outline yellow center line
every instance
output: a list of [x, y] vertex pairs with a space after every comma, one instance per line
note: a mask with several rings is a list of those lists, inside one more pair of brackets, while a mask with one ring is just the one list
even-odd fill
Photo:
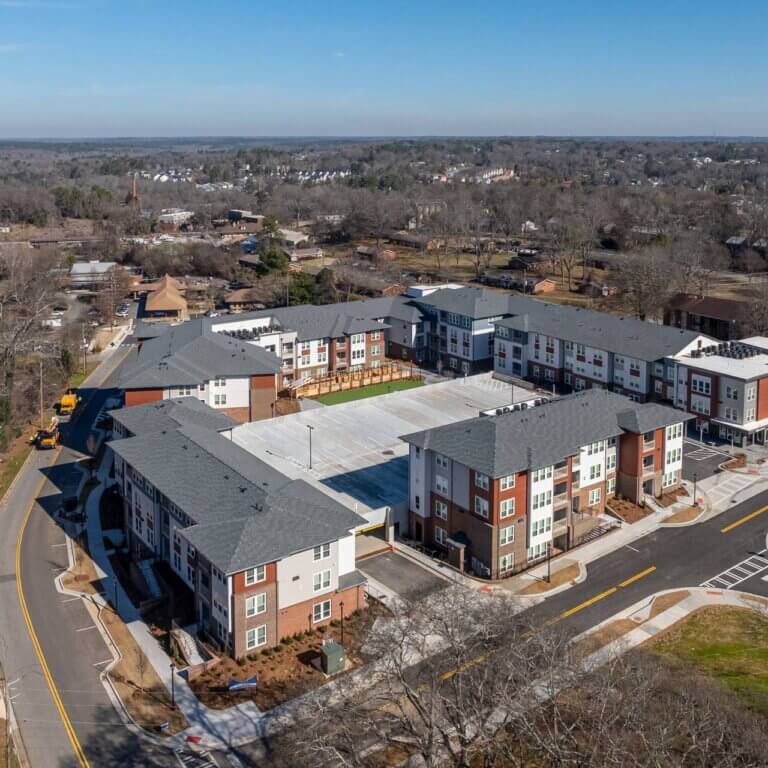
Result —
[[621, 582], [619, 585], [620, 588], [626, 587], [638, 580], [648, 575], [656, 570], [656, 566], [652, 566], [648, 568]]
[[[90, 768], [86, 757], [58, 692], [33, 625], [24, 594], [21, 574], [21, 553], [23, 537], [34, 506], [47, 480], [45, 475], [38, 485], [24, 516], [16, 543], [15, 558], [16, 583], [19, 602], [29, 634], [45, 679], [51, 692], [56, 707], [72, 746], [80, 768]], [[55, 456], [59, 455], [61, 448], [57, 448]]]
[[724, 534], [756, 517], [768, 510], [768, 505], [761, 508], [722, 528], [720, 532]]
[[607, 597], [611, 595], [617, 591], [617, 587], [613, 587], [565, 611], [561, 614], [559, 618], [562, 619], [566, 618], [582, 610]]

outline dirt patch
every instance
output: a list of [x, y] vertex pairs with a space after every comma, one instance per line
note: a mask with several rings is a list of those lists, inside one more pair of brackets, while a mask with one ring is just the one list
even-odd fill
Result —
[[522, 595], [532, 595], [545, 593], [555, 588], [569, 583], [573, 583], [578, 577], [580, 573], [580, 569], [578, 564], [574, 563], [558, 570], [551, 574], [551, 578], [550, 582], [544, 581], [543, 579], [535, 581], [516, 593]]
[[611, 622], [605, 625], [576, 644], [576, 650], [586, 656], [595, 652], [599, 649], [625, 635], [640, 626], [640, 623], [627, 618], [623, 618]]
[[28, 442], [28, 434], [23, 434], [13, 440], [8, 450], [0, 455], [0, 498], [5, 494], [24, 463], [31, 452], [33, 448]]
[[649, 618], [653, 618], [679, 603], [686, 598], [690, 596], [690, 592], [686, 590], [682, 590], [666, 594], [654, 599]]
[[625, 499], [615, 498], [605, 504], [609, 512], [610, 512], [623, 521], [629, 524], [635, 523], [653, 513], [649, 506], [640, 506]]
[[693, 521], [702, 514], [703, 510], [701, 507], [695, 506], [690, 506], [675, 513], [664, 520], [664, 524], [684, 523]]
[[[331, 625], [312, 632], [304, 632], [283, 641], [276, 647], [264, 649], [236, 662], [228, 657], [223, 657], [218, 665], [198, 676], [190, 686], [203, 704], [213, 708], [226, 708], [250, 700], [264, 711], [319, 687], [330, 680], [311, 663], [318, 657], [323, 639], [332, 639], [341, 643], [341, 626], [337, 619]], [[345, 674], [364, 663], [362, 647], [376, 618], [389, 614], [387, 609], [370, 600], [368, 609], [355, 614], [344, 621], [344, 646], [347, 652], [347, 668]], [[229, 681], [246, 679], [257, 676], [258, 688], [230, 694], [226, 689]]]
[[722, 466], [726, 469], [734, 469], [745, 468], [747, 464], [747, 460], [746, 455], [742, 453], [738, 453], [731, 459], [725, 462]]
[[98, 584], [100, 580], [93, 562], [87, 551], [87, 535], [83, 534], [83, 540], [73, 540], [74, 565], [62, 576], [62, 586], [70, 590], [82, 592], [88, 594], [95, 594], [99, 592]]
[[20, 765], [17, 759], [16, 753], [10, 738], [7, 733], [7, 721], [4, 719], [0, 719], [0, 765], [4, 768], [19, 768]]
[[162, 733], [168, 734], [175, 733], [187, 727], [188, 723], [180, 712], [171, 706], [170, 696], [146, 657], [121, 619], [110, 609], [103, 609], [100, 615], [113, 640], [120, 650], [122, 658], [110, 671], [109, 675], [120, 698], [133, 719], [142, 727], [152, 730], [157, 730], [161, 723], [169, 723], [170, 727]]

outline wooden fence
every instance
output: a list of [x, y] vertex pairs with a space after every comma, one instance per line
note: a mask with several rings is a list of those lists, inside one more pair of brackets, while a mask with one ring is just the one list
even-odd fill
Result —
[[314, 379], [289, 390], [290, 398], [313, 397], [343, 391], [351, 390], [367, 386], [401, 380], [421, 380], [423, 376], [411, 365], [406, 365], [399, 363], [388, 363], [376, 368], [366, 368], [361, 370], [340, 372], [335, 373], [323, 378]]

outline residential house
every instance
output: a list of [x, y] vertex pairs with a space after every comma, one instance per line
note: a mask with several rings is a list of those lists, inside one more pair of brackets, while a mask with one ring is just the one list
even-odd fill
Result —
[[679, 293], [671, 297], [664, 310], [664, 324], [701, 333], [723, 341], [737, 340], [744, 335], [748, 324], [748, 307], [743, 300], [709, 297], [701, 297], [690, 294]]

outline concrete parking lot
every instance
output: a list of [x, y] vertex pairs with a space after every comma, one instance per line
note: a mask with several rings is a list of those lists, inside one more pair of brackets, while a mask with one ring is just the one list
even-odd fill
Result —
[[394, 552], [389, 552], [359, 561], [357, 568], [367, 576], [379, 582], [402, 598], [411, 600], [447, 586], [448, 582], [408, 559]]

